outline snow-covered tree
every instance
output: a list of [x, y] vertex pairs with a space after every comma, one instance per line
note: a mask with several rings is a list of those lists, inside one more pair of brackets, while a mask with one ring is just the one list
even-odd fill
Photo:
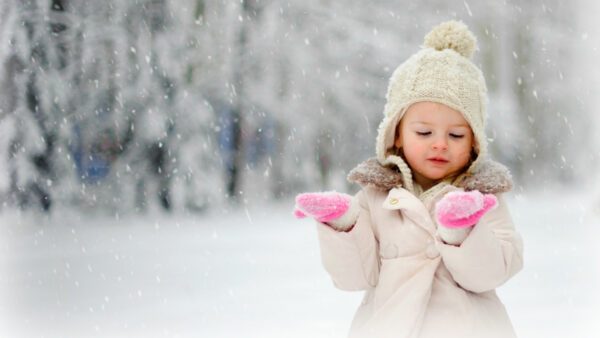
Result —
[[123, 211], [154, 208], [201, 210], [229, 199], [241, 201], [276, 198], [302, 190], [325, 189], [351, 190], [344, 179], [349, 169], [374, 154], [376, 129], [381, 119], [387, 82], [394, 69], [420, 48], [424, 34], [444, 19], [464, 20], [478, 37], [480, 50], [474, 57], [486, 76], [490, 93], [489, 132], [492, 154], [511, 167], [519, 183], [568, 182], [577, 179], [577, 165], [584, 156], [578, 149], [591, 125], [590, 94], [580, 89], [590, 87], [580, 78], [577, 51], [585, 35], [579, 32], [576, 12], [583, 2], [568, 6], [556, 0], [540, 4], [511, 1], [502, 3], [433, 0], [400, 4], [396, 1], [285, 1], [247, 0], [236, 2], [209, 0], [116, 0], [98, 1], [58, 0], [28, 1], [4, 0], [0, 17], [0, 80], [3, 85], [0, 118], [0, 203], [49, 207], [53, 202]]

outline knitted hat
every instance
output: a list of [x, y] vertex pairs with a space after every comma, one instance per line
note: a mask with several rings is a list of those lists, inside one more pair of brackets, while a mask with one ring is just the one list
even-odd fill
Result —
[[449, 21], [439, 25], [426, 35], [424, 45], [420, 51], [413, 55], [396, 69], [390, 79], [384, 111], [384, 118], [379, 126], [376, 146], [377, 158], [382, 165], [396, 165], [403, 174], [404, 187], [413, 192], [412, 175], [410, 169], [403, 158], [392, 152], [396, 128], [407, 108], [413, 103], [427, 101], [442, 103], [462, 113], [474, 133], [474, 146], [477, 157], [466, 172], [474, 171], [486, 153], [487, 146], [485, 130], [487, 91], [482, 72], [469, 60], [476, 49], [476, 39], [463, 22]]

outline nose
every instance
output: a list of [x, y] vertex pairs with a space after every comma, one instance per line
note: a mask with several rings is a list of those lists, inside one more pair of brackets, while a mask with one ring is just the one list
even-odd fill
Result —
[[444, 137], [437, 137], [432, 144], [432, 148], [435, 150], [447, 150], [448, 148], [448, 143], [446, 138]]

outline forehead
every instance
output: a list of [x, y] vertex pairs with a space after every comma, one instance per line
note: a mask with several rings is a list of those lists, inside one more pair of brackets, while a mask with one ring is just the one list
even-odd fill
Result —
[[469, 126], [467, 121], [459, 111], [440, 103], [427, 101], [416, 103], [410, 106], [405, 113], [402, 119], [405, 122], [417, 123], [418, 122], [430, 124], [439, 124], [462, 125]]

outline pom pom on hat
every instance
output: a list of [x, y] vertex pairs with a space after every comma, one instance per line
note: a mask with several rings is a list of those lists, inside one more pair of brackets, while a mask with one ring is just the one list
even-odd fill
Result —
[[429, 47], [440, 51], [446, 49], [451, 49], [455, 51], [466, 58], [471, 58], [477, 47], [475, 36], [471, 33], [466, 25], [459, 21], [448, 21], [439, 25], [433, 29], [425, 36], [424, 47]]

